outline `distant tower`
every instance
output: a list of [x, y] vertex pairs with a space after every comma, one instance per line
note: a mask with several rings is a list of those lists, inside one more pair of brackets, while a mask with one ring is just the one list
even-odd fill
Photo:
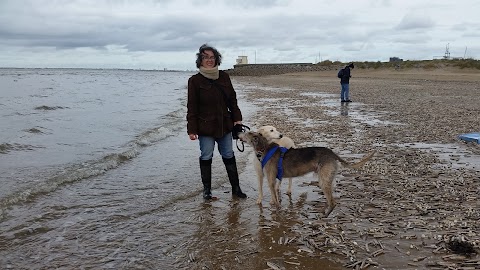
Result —
[[450, 59], [450, 58], [449, 43], [447, 43], [444, 57], [442, 58], [446, 59]]
[[237, 65], [248, 64], [248, 57], [246, 56], [238, 56], [238, 58], [236, 60]]

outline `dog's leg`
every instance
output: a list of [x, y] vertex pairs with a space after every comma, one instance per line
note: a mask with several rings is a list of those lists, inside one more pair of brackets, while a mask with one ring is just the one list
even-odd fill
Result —
[[281, 181], [275, 181], [275, 191], [277, 195], [278, 200], [280, 203], [282, 199], [281, 198], [281, 190], [280, 192]]
[[289, 196], [291, 196], [292, 192], [292, 178], [289, 178], [289, 182], [288, 187], [286, 194]]
[[320, 167], [318, 174], [319, 179], [319, 185], [323, 191], [325, 197], [327, 202], [327, 206], [325, 210], [325, 214], [324, 217], [328, 217], [328, 216], [333, 210], [335, 206], [335, 201], [333, 197], [333, 183], [334, 179], [337, 169], [336, 163], [327, 163]]
[[258, 190], [258, 198], [256, 203], [259, 204], [261, 204], [263, 200], [263, 180], [264, 176], [260, 161], [259, 162], [255, 156], [254, 164], [255, 170], [257, 174]]
[[270, 204], [277, 206], [277, 207], [280, 206], [280, 203], [278, 199], [277, 193], [275, 189], [276, 174], [274, 175], [270, 173], [267, 172], [267, 177], [269, 188], [270, 188], [271, 196]]

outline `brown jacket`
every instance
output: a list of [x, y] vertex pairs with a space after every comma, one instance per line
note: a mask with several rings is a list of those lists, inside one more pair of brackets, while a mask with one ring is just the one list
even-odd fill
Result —
[[[211, 80], [198, 73], [189, 78], [188, 85], [187, 120], [187, 134], [196, 134], [202, 136], [211, 136], [217, 138], [221, 138], [227, 133], [232, 131], [233, 127], [233, 122], [242, 121], [242, 115], [237, 103], [236, 93], [231, 82], [229, 75], [223, 71], [219, 71], [219, 78], [216, 80]], [[232, 114], [229, 113], [228, 108], [230, 108]]]

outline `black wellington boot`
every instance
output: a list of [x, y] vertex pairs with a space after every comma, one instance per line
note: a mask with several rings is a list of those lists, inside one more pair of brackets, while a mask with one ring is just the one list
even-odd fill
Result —
[[239, 184], [239, 180], [235, 157], [234, 157], [227, 159], [223, 158], [223, 161], [225, 165], [227, 171], [228, 177], [232, 187], [232, 195], [241, 198], [246, 198], [247, 196], [246, 194], [241, 191]]
[[212, 159], [208, 159], [210, 160], [200, 160], [200, 169], [202, 182], [204, 187], [203, 194], [203, 198], [206, 200], [210, 200], [212, 199], [211, 186], [211, 169]]

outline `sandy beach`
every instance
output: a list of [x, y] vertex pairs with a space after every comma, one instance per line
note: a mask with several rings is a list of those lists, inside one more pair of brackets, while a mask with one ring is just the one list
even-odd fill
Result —
[[[299, 73], [259, 77], [232, 77], [237, 81], [251, 86], [246, 99], [262, 108], [254, 117], [243, 121], [254, 129], [262, 125], [272, 125], [294, 140], [298, 146], [324, 146], [332, 149], [346, 160], [354, 161], [372, 150], [376, 151], [374, 158], [360, 170], [340, 169], [336, 181], [335, 197], [338, 205], [327, 219], [321, 216], [325, 200], [312, 175], [294, 179], [292, 198], [284, 194], [281, 209], [269, 206], [270, 193], [265, 187], [263, 206], [254, 207], [257, 194], [256, 179], [251, 158], [239, 166], [244, 169], [241, 177], [249, 198], [242, 202], [233, 201], [225, 208], [216, 203], [222, 209], [228, 209], [227, 219], [218, 226], [216, 243], [221, 244], [225, 230], [237, 230], [225, 237], [233, 247], [206, 248], [203, 254], [210, 254], [214, 250], [222, 252], [210, 257], [209, 263], [199, 262], [199, 268], [208, 269], [429, 269], [480, 269], [480, 263], [480, 146], [475, 143], [466, 143], [458, 139], [458, 134], [479, 132], [480, 92], [480, 72], [469, 70], [418, 70], [401, 71], [389, 70], [376, 71], [353, 70], [350, 89], [351, 104], [341, 104], [339, 98], [340, 87], [335, 71]], [[255, 90], [255, 85], [262, 86], [262, 90]], [[285, 182], [281, 191], [287, 190]]]
[[253, 163], [255, 156], [250, 146], [235, 152], [242, 190], [248, 195], [247, 199], [232, 198], [230, 185], [220, 156], [215, 154], [212, 166], [212, 192], [219, 200], [204, 202], [198, 166], [198, 142], [189, 140], [185, 128], [185, 97], [188, 74], [122, 70], [4, 70], [3, 84], [11, 93], [6, 98], [3, 109], [3, 122], [20, 124], [4, 131], [10, 140], [2, 142], [2, 201], [0, 231], [0, 269], [247, 269], [251, 270], [280, 269], [480, 269], [480, 145], [459, 140], [457, 135], [479, 131], [480, 93], [480, 71], [448, 69], [353, 70], [351, 84], [351, 103], [339, 103], [340, 84], [333, 70], [265, 76], [232, 76], [244, 117], [243, 122], [254, 130], [263, 125], [272, 125], [295, 141], [298, 147], [321, 146], [330, 148], [347, 161], [354, 162], [372, 151], [377, 151], [372, 159], [359, 170], [339, 168], [334, 195], [338, 205], [326, 219], [323, 215], [325, 200], [313, 173], [293, 179], [293, 195], [286, 196], [287, 183], [282, 183], [282, 202], [279, 208], [269, 205], [270, 193], [264, 182], [264, 200], [257, 206], [258, 185]]

